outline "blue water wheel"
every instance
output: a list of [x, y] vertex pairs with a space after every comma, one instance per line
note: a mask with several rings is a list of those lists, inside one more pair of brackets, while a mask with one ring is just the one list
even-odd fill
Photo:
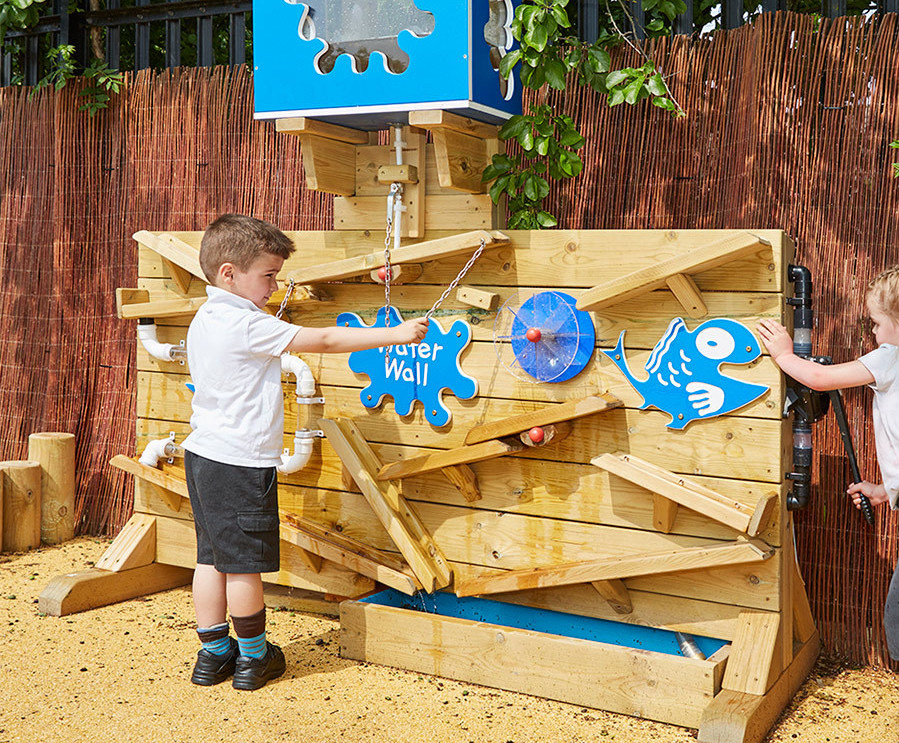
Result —
[[501, 363], [517, 376], [541, 382], [560, 382], [569, 380], [581, 372], [591, 360], [595, 344], [595, 328], [588, 313], [576, 309], [576, 299], [557, 290], [528, 293], [519, 292], [508, 299], [497, 312], [494, 327], [494, 346]]

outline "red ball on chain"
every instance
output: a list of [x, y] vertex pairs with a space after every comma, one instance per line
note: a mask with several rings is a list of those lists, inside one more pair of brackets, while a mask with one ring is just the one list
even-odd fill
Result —
[[385, 281], [387, 276], [387, 270], [385, 266], [383, 266], [379, 268], [377, 273], [378, 277], [381, 281]]

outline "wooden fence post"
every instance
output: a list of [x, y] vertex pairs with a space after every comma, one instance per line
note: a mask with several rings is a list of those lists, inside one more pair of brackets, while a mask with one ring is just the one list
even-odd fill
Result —
[[42, 432], [29, 435], [28, 459], [40, 463], [42, 471], [41, 482], [41, 520], [40, 529], [41, 541], [46, 544], [57, 544], [71, 539], [74, 535], [75, 479], [75, 437], [73, 433], [55, 432]]
[[28, 461], [0, 461], [0, 469], [4, 483], [2, 551], [25, 551], [38, 547], [40, 543], [41, 466], [38, 462]]

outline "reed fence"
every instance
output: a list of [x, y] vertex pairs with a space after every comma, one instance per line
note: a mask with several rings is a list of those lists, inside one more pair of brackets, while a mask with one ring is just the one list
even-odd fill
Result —
[[[129, 479], [106, 464], [113, 454], [133, 451], [135, 405], [134, 326], [115, 319], [114, 289], [136, 284], [136, 252], [129, 236], [136, 230], [200, 230], [220, 212], [237, 211], [272, 220], [286, 230], [327, 229], [331, 221], [331, 199], [304, 190], [297, 138], [275, 136], [272, 123], [252, 122], [252, 77], [242, 67], [135, 73], [107, 111], [91, 119], [77, 112], [77, 85], [29, 97], [26, 88], [0, 88], [0, 410], [0, 459], [25, 457], [29, 432], [64, 429], [77, 433], [78, 532], [112, 535], [126, 520], [132, 499]], [[674, 94], [690, 116], [679, 121], [650, 106], [610, 108], [587, 89], [573, 89], [556, 101], [576, 119], [587, 137], [584, 172], [575, 182], [555, 185], [550, 198], [564, 228], [782, 228], [793, 237], [815, 281], [816, 352], [845, 362], [870, 349], [874, 340], [864, 321], [864, 286], [882, 266], [898, 262], [899, 184], [892, 176], [890, 141], [899, 135], [899, 53], [897, 16], [826, 20], [772, 12], [751, 25], [705, 38], [676, 37], [653, 42], [647, 49], [671, 77]], [[889, 666], [880, 616], [899, 544], [895, 515], [881, 508], [875, 529], [869, 529], [844, 495], [850, 476], [836, 425], [831, 416], [816, 427], [813, 493], [810, 508], [795, 515], [799, 560], [827, 650], [857, 662]], [[864, 476], [878, 478], [868, 391], [854, 389], [845, 395]]]

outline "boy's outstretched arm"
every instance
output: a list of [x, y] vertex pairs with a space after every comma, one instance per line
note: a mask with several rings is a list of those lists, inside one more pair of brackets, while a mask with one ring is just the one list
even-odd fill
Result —
[[359, 328], [339, 327], [317, 328], [301, 327], [284, 351], [302, 353], [342, 353], [358, 351], [384, 346], [417, 343], [424, 339], [428, 328], [428, 321], [424, 317], [411, 319], [391, 328]]
[[764, 319], [759, 324], [757, 329], [772, 358], [782, 371], [800, 383], [812, 389], [821, 391], [859, 386], [874, 383], [874, 378], [870, 371], [859, 361], [855, 361], [832, 365], [825, 365], [797, 356], [793, 351], [793, 340], [784, 326], [774, 320]]

